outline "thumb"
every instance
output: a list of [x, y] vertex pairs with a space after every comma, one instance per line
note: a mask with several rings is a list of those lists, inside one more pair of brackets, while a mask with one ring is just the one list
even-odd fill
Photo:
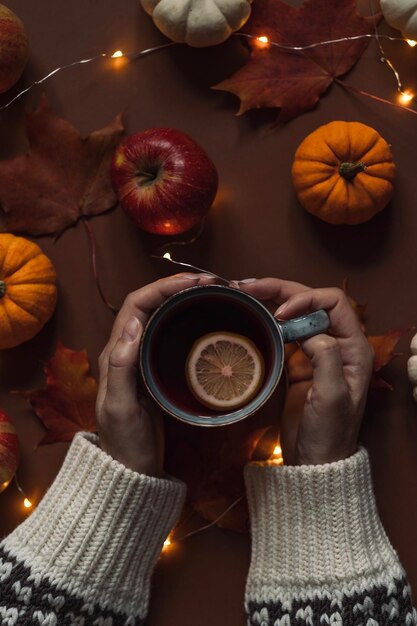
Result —
[[107, 383], [107, 397], [111, 397], [111, 404], [122, 407], [137, 401], [137, 365], [139, 345], [140, 340], [143, 330], [143, 326], [136, 317], [132, 317], [127, 322], [119, 338], [109, 356]]

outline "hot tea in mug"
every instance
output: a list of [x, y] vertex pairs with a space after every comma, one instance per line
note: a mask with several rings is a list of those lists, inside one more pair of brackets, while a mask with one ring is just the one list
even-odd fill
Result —
[[[189, 288], [172, 296], [152, 315], [143, 333], [140, 349], [140, 368], [143, 380], [149, 393], [162, 409], [176, 418], [192, 424], [206, 426], [220, 426], [244, 419], [259, 409], [269, 398], [278, 384], [284, 364], [284, 342], [304, 338], [326, 331], [330, 325], [326, 311], [320, 311], [286, 322], [278, 322], [261, 303], [247, 294], [231, 287], [209, 285]], [[199, 371], [193, 378], [194, 367], [209, 365], [220, 350], [234, 351], [234, 359], [223, 368], [225, 374], [233, 376], [233, 363], [246, 366], [238, 388], [242, 390], [247, 379], [251, 385], [251, 371], [255, 370], [256, 386], [248, 390], [247, 402], [222, 401], [218, 384], [199, 389], [198, 380], [211, 381], [216, 372], [210, 370], [204, 378]]]

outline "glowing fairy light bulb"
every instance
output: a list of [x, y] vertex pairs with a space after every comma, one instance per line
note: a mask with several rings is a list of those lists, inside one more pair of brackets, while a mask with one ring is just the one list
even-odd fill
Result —
[[271, 459], [274, 463], [279, 465], [283, 465], [283, 460], [282, 449], [279, 443], [278, 441], [273, 451]]
[[26, 497], [25, 497], [23, 501], [23, 506], [28, 509], [31, 508], [32, 508], [33, 505], [31, 501]]
[[417, 45], [417, 41], [409, 39], [406, 39], [406, 41], [410, 47], [415, 47]]
[[163, 547], [163, 551], [165, 551], [169, 549], [171, 547], [172, 543], [172, 542], [169, 537], [164, 541]]
[[111, 58], [118, 58], [123, 57], [123, 52], [120, 50], [118, 50], [114, 52], [111, 56]]
[[169, 252], [165, 252], [167, 253], [164, 253], [163, 258], [167, 259], [171, 261], [172, 259], [172, 258]]
[[399, 98], [400, 103], [405, 105], [410, 103], [414, 98], [414, 94], [408, 90], [407, 91], [401, 92], [400, 93], [398, 98]]
[[281, 449], [280, 445], [276, 445], [274, 449], [273, 454], [275, 456], [281, 456], [282, 454], [282, 447]]
[[253, 37], [254, 43], [258, 49], [268, 48], [269, 46], [269, 38], [265, 35], [260, 35], [262, 36]]

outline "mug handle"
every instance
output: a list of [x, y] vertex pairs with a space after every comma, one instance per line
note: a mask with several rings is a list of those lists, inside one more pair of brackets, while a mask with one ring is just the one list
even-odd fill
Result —
[[322, 309], [287, 321], [276, 321], [281, 331], [283, 339], [285, 343], [306, 339], [315, 335], [326, 332], [330, 326], [330, 320], [326, 311]]

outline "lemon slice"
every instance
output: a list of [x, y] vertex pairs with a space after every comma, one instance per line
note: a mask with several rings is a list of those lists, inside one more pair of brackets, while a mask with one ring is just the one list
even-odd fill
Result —
[[246, 404], [255, 396], [262, 384], [264, 375], [264, 359], [253, 342], [245, 336], [229, 332], [213, 332], [200, 337], [194, 344], [188, 356], [186, 363], [186, 377], [190, 390], [199, 402], [213, 409], [234, 409]]

